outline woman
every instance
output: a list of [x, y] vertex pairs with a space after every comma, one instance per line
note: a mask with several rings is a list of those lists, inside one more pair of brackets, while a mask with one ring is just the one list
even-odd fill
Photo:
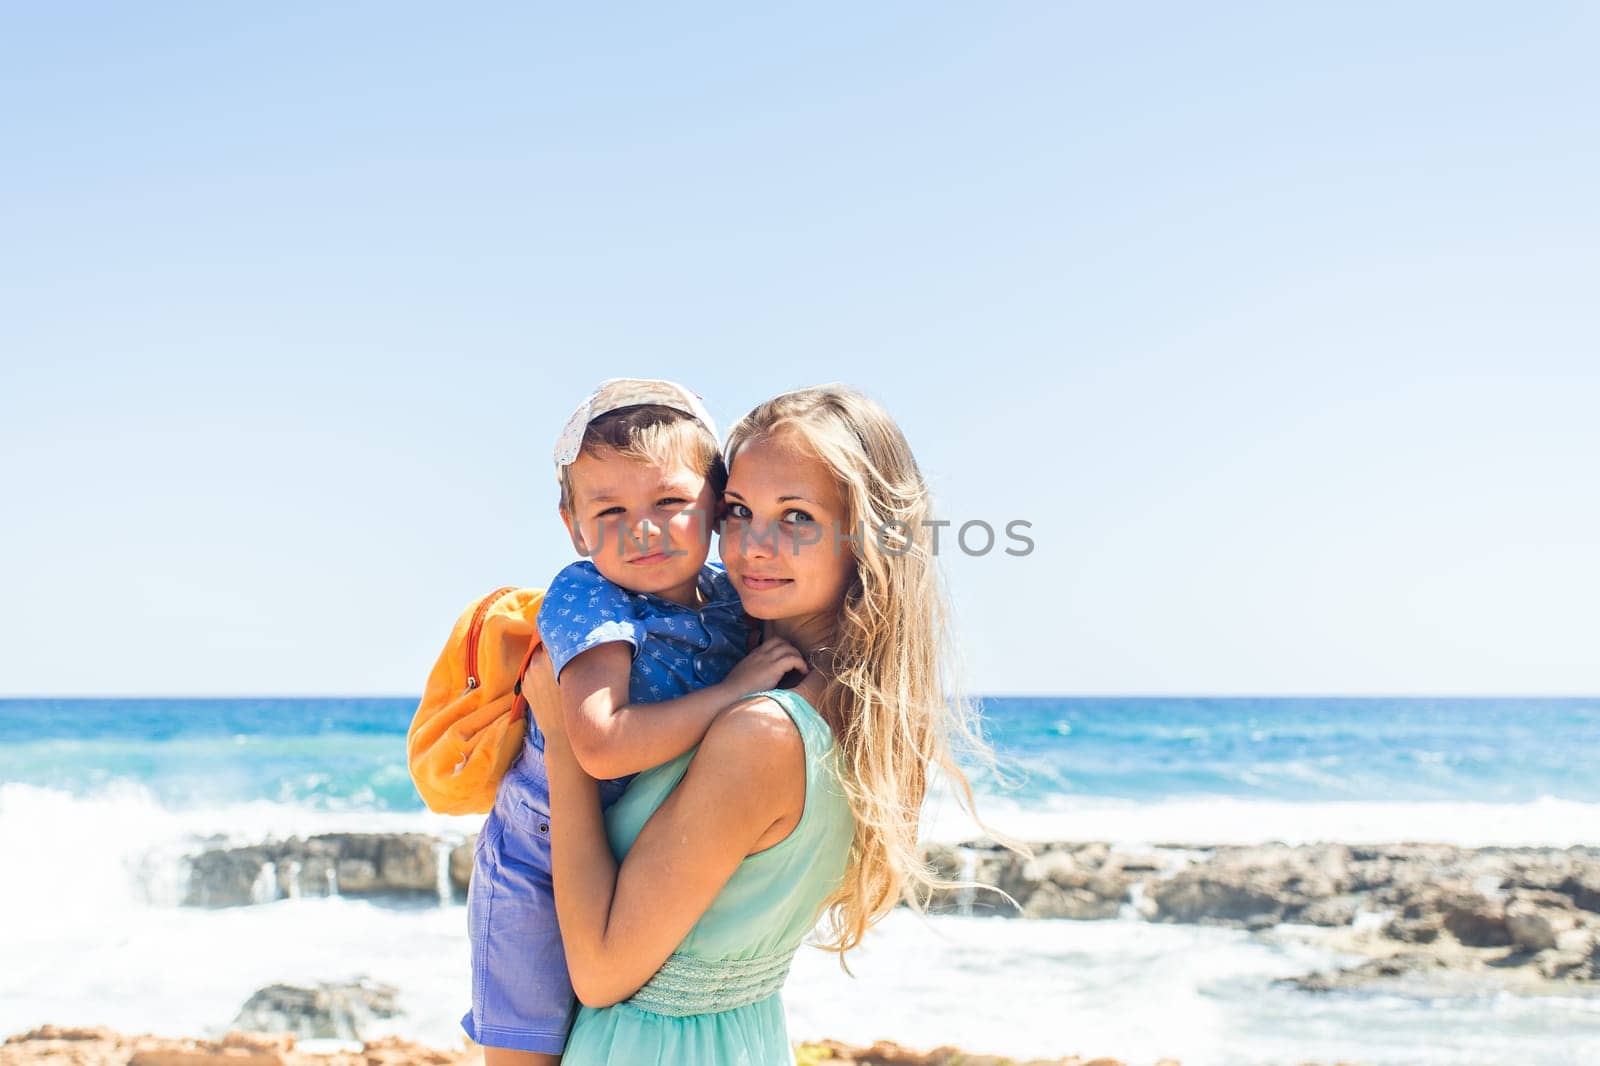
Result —
[[749, 695], [720, 715], [695, 751], [637, 776], [621, 799], [602, 816], [595, 785], [571, 753], [548, 664], [537, 660], [527, 683], [546, 746], [556, 906], [574, 988], [583, 1004], [566, 1046], [564, 1065], [792, 1063], [779, 990], [794, 952], [824, 915], [827, 947], [843, 955], [903, 897], [918, 905], [937, 881], [918, 852], [917, 833], [928, 774], [935, 766], [972, 799], [946, 740], [954, 733], [973, 739], [960, 702], [948, 702], [941, 686], [947, 614], [925, 524], [931, 517], [927, 488], [901, 431], [876, 402], [834, 384], [786, 393], [753, 409], [730, 433], [720, 553], [748, 614], [762, 621], [765, 639], [785, 639], [803, 653], [810, 668], [794, 687]]

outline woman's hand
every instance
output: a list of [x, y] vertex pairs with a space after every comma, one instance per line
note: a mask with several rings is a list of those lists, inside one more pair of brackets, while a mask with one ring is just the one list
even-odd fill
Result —
[[541, 644], [532, 657], [522, 680], [522, 693], [541, 733], [545, 737], [547, 754], [553, 744], [566, 748], [568, 744], [566, 727], [558, 685], [545, 649]]

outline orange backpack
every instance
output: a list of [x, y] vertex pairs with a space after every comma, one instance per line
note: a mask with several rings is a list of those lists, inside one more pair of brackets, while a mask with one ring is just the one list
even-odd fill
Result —
[[493, 807], [499, 781], [520, 750], [526, 734], [526, 702], [521, 692], [522, 677], [541, 642], [535, 619], [546, 590], [505, 585], [477, 601], [461, 614], [428, 678], [424, 694], [408, 730], [407, 749], [409, 769], [416, 788], [430, 810], [448, 814], [484, 813]]

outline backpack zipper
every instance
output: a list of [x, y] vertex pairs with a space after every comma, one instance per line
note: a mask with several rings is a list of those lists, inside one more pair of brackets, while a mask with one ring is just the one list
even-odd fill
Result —
[[469, 626], [466, 649], [467, 659], [467, 668], [466, 691], [472, 691], [480, 685], [478, 673], [478, 647], [482, 625], [489, 609], [496, 600], [505, 594], [514, 590], [517, 586], [504, 586], [492, 592], [483, 598], [476, 608]]

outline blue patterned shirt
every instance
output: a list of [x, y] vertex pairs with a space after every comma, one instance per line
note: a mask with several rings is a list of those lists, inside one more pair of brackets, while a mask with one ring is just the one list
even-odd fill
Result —
[[[630, 703], [645, 703], [671, 699], [721, 681], [744, 656], [752, 628], [733, 585], [720, 563], [703, 565], [697, 582], [705, 604], [697, 610], [652, 594], [629, 591], [604, 578], [589, 559], [567, 565], [549, 584], [536, 620], [556, 677], [576, 655], [602, 644], [621, 640], [631, 645]], [[601, 783], [601, 801], [608, 806], [621, 793], [630, 777]], [[529, 730], [530, 742], [543, 754], [543, 738], [535, 727]]]

